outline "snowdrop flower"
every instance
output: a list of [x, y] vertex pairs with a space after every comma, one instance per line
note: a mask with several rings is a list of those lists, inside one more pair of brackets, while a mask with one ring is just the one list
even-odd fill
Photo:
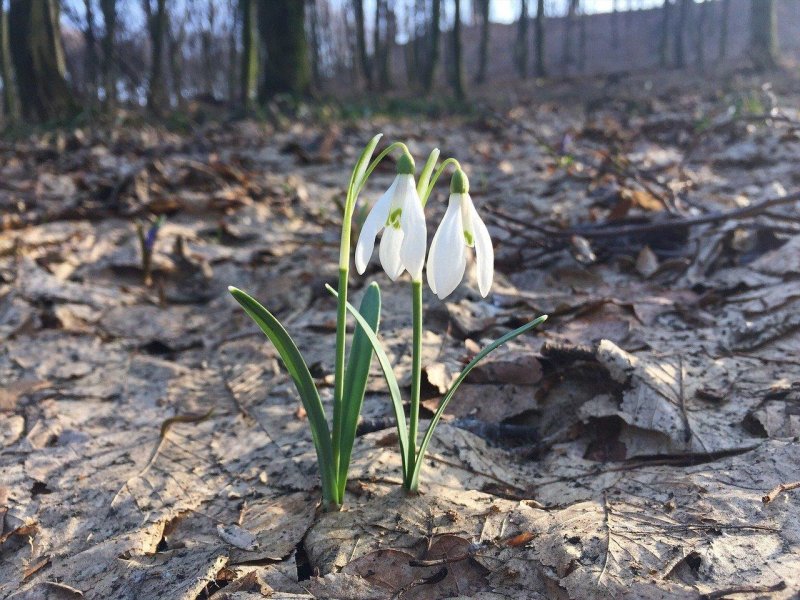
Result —
[[487, 229], [474, 207], [469, 193], [469, 184], [466, 176], [459, 168], [453, 175], [448, 207], [440, 225], [435, 234], [431, 246], [427, 264], [427, 278], [430, 288], [440, 299], [444, 299], [458, 286], [464, 275], [466, 264], [466, 247], [474, 247], [477, 266], [477, 275], [479, 291], [483, 297], [487, 295], [492, 284], [494, 255], [492, 243]]
[[383, 229], [379, 255], [382, 266], [392, 280], [396, 280], [407, 269], [414, 281], [421, 281], [427, 242], [427, 234], [424, 214], [421, 202], [416, 190], [414, 178], [415, 167], [413, 158], [405, 152], [397, 162], [397, 176], [389, 188], [371, 209], [361, 229], [355, 252], [355, 264], [359, 273], [363, 274], [373, 251], [377, 234]]

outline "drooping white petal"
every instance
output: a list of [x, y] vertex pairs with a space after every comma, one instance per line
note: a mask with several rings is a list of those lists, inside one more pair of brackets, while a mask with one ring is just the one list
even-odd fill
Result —
[[398, 183], [397, 176], [393, 182], [384, 194], [380, 197], [368, 214], [361, 228], [355, 252], [355, 264], [359, 274], [363, 274], [369, 261], [374, 249], [375, 239], [379, 231], [383, 228], [389, 213], [392, 202]]
[[466, 258], [464, 238], [463, 234], [459, 194], [451, 194], [448, 208], [434, 237], [431, 245], [427, 267], [427, 275], [429, 286], [440, 299], [444, 299], [457, 287], [463, 277], [466, 264]]
[[469, 207], [471, 214], [471, 224], [473, 228], [475, 255], [476, 260], [478, 285], [481, 296], [486, 297], [491, 287], [494, 269], [494, 254], [492, 242], [486, 226], [478, 214], [470, 199]]
[[415, 281], [420, 281], [424, 264], [427, 245], [427, 232], [424, 213], [414, 182], [413, 176], [407, 174], [398, 186], [398, 194], [402, 202], [401, 228], [404, 234], [403, 242], [400, 250], [400, 254], [403, 265], [409, 272]]
[[404, 237], [402, 229], [390, 226], [385, 228], [381, 240], [379, 254], [381, 263], [388, 276], [394, 281], [401, 275], [404, 269], [403, 263], [401, 259], [400, 252]]

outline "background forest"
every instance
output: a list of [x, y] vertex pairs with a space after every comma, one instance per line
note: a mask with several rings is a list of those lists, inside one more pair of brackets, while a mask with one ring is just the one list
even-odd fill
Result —
[[800, 14], [791, 0], [666, 0], [658, 2], [612, 0], [608, 6], [587, 0], [331, 0], [258, 2], [247, 0], [4, 0], [0, 32], [0, 77], [3, 83], [3, 118], [6, 123], [22, 120], [34, 122], [69, 119], [85, 109], [108, 110], [117, 105], [146, 108], [160, 116], [196, 100], [224, 105], [231, 110], [245, 111], [264, 105], [277, 95], [355, 97], [359, 89], [403, 98], [447, 88], [453, 97], [464, 98], [472, 87], [476, 95], [530, 77], [559, 79], [604, 73], [618, 77], [627, 73], [658, 69], [729, 70], [735, 67], [773, 68], [780, 54], [792, 59], [800, 48]]

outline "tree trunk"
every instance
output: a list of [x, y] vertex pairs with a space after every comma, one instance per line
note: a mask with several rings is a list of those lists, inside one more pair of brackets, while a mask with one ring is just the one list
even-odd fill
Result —
[[256, 88], [258, 76], [258, 57], [257, 20], [257, 5], [256, 0], [239, 0], [242, 28], [242, 43], [241, 84], [240, 92], [242, 107], [245, 112], [250, 112], [256, 93]]
[[618, 7], [619, 0], [613, 0], [612, 5], [611, 28], [612, 48], [619, 48], [619, 5]]
[[477, 0], [477, 8], [479, 12], [481, 24], [479, 48], [479, 65], [475, 80], [479, 84], [486, 82], [486, 72], [488, 64], [488, 55], [490, 32], [490, 22], [489, 18], [490, 10], [490, 0]]
[[708, 1], [704, 0], [697, 8], [697, 12], [695, 46], [695, 57], [697, 69], [702, 72], [705, 67], [705, 41], [707, 17], [708, 9], [710, 5]]
[[92, 0], [84, 0], [84, 4], [86, 16], [86, 28], [84, 31], [84, 37], [86, 49], [85, 60], [86, 77], [88, 83], [88, 87], [87, 91], [93, 104], [97, 98], [97, 71], [98, 61], [96, 39], [94, 24], [94, 4]]
[[[184, 89], [183, 85], [184, 77], [184, 49], [187, 32], [187, 23], [188, 17], [185, 10], [182, 16], [179, 20], [173, 16], [167, 28], [167, 35], [168, 61], [172, 83], [172, 93], [178, 106], [182, 106], [184, 102]], [[176, 28], [172, 28], [174, 23], [176, 23]]]
[[18, 98], [16, 92], [16, 85], [14, 81], [11, 59], [9, 39], [8, 12], [4, 11], [0, 2], [0, 78], [3, 84], [3, 112], [7, 123], [15, 123], [20, 117]]
[[371, 91], [373, 84], [372, 71], [366, 45], [365, 16], [363, 0], [354, 0], [354, 9], [356, 21], [356, 37], [357, 49], [362, 76], [364, 77], [367, 89]]
[[56, 0], [11, 0], [9, 14], [9, 40], [23, 118], [32, 121], [44, 121], [67, 118], [76, 115], [78, 109], [65, 78], [65, 67]]
[[689, 18], [689, 12], [691, 8], [692, 0], [680, 0], [678, 18], [674, 34], [675, 56], [675, 67], [680, 69], [685, 68], [686, 64], [685, 49], [684, 43], [685, 39], [685, 33]]
[[311, 0], [309, 5], [310, 11], [309, 23], [310, 27], [310, 53], [312, 80], [315, 90], [320, 88], [321, 84], [321, 72], [320, 68], [321, 54], [319, 28], [319, 9], [317, 0]]
[[218, 67], [214, 64], [215, 60], [213, 55], [215, 39], [214, 35], [216, 16], [215, 0], [209, 0], [207, 7], [207, 14], [208, 18], [207, 25], [200, 33], [201, 49], [201, 53], [203, 65], [204, 92], [214, 99], [215, 95], [214, 85], [215, 83], [215, 77]]
[[585, 70], [586, 66], [587, 34], [587, 16], [585, 12], [585, 7], [581, 11], [579, 23], [579, 39], [578, 62], [578, 69], [582, 74]]
[[535, 72], [537, 77], [546, 77], [545, 56], [545, 41], [544, 16], [545, 5], [544, 0], [537, 0], [537, 11], [534, 25], [535, 29], [535, 57], [536, 65]]
[[574, 61], [572, 53], [572, 41], [574, 25], [576, 15], [578, 6], [578, 0], [569, 0], [568, 9], [565, 21], [564, 29], [562, 52], [562, 73], [567, 76], [570, 67]]
[[100, 0], [100, 5], [104, 20], [105, 32], [101, 42], [103, 56], [101, 65], [102, 71], [102, 84], [104, 89], [106, 104], [111, 105], [115, 104], [117, 99], [116, 80], [116, 72], [115, 67], [116, 63], [114, 55], [117, 14], [116, 9], [116, 0]]
[[768, 70], [776, 67], [778, 62], [777, 26], [776, 7], [775, 0], [751, 0], [751, 28], [750, 55], [755, 68], [759, 70]]
[[305, 31], [305, 2], [296, 0], [271, 0], [267, 2], [258, 2], [258, 19], [261, 42], [266, 51], [266, 62], [263, 67], [259, 99], [263, 102], [277, 94], [288, 94], [294, 96], [306, 96], [310, 90], [311, 77], [307, 43]]
[[721, 4], [720, 27], [719, 45], [718, 50], [717, 59], [720, 63], [726, 58], [727, 51], [730, 11], [730, 0], [722, 0]]
[[393, 53], [397, 31], [397, 26], [396, 15], [394, 9], [390, 8], [388, 0], [378, 0], [382, 6], [382, 10], [384, 26], [384, 42], [381, 49], [378, 62], [378, 81], [379, 85], [382, 90], [389, 90], [392, 86], [390, 60]]
[[145, 5], [151, 46], [151, 54], [150, 77], [147, 104], [149, 110], [157, 115], [163, 114], [168, 106], [168, 100], [163, 75], [163, 53], [164, 37], [167, 23], [166, 0], [156, 0], [156, 8], [154, 13], [150, 4], [150, 0], [144, 0]]
[[670, 10], [670, 0], [664, 0], [662, 7], [661, 29], [659, 45], [659, 63], [662, 68], [666, 68], [669, 63], [669, 48]]
[[433, 89], [434, 77], [438, 61], [440, 30], [441, 6], [441, 0], [432, 0], [432, 9], [430, 22], [428, 28], [428, 32], [426, 36], [429, 41], [429, 50], [423, 73], [422, 82], [423, 90], [427, 95]]
[[517, 24], [517, 33], [514, 48], [514, 60], [517, 73], [523, 79], [527, 77], [528, 71], [528, 23], [529, 21], [527, 0], [520, 0], [520, 15]]
[[463, 69], [461, 31], [462, 27], [461, 20], [461, 0], [454, 0], [455, 8], [453, 31], [453, 71], [451, 80], [454, 94], [458, 100], [463, 100], [465, 96], [463, 77]]

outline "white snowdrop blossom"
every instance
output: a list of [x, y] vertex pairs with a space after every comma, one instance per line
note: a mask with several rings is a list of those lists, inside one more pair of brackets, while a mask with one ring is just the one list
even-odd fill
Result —
[[478, 285], [480, 293], [484, 298], [488, 294], [493, 278], [494, 251], [487, 228], [478, 214], [470, 197], [467, 177], [461, 170], [457, 170], [452, 179], [448, 208], [433, 238], [427, 262], [427, 278], [430, 288], [440, 299], [444, 299], [458, 286], [464, 275], [466, 264], [466, 247], [473, 247], [475, 252]]
[[376, 236], [383, 229], [379, 252], [381, 265], [392, 280], [395, 280], [407, 269], [414, 281], [421, 281], [427, 242], [427, 233], [423, 208], [417, 192], [414, 177], [414, 163], [410, 156], [404, 154], [397, 163], [398, 174], [392, 184], [371, 209], [361, 229], [355, 252], [355, 264], [359, 273], [363, 274], [373, 252]]

